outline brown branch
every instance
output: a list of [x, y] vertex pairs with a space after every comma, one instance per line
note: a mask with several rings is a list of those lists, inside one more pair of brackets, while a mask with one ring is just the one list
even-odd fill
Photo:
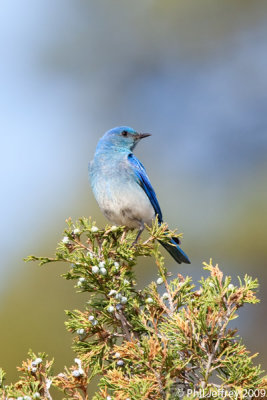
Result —
[[[204, 388], [207, 386], [207, 382], [210, 374], [211, 374], [212, 369], [211, 367], [219, 347], [221, 340], [224, 335], [226, 327], [228, 323], [230, 315], [231, 315], [235, 308], [234, 306], [233, 308], [229, 305], [228, 304], [226, 313], [224, 317], [221, 322], [218, 323], [220, 327], [220, 329], [217, 340], [214, 347], [212, 352], [209, 353], [208, 360], [206, 366], [206, 371], [205, 378], [206, 380], [202, 382], [202, 388]], [[224, 301], [226, 305], [226, 300], [224, 297]]]
[[48, 400], [52, 400], [52, 398], [49, 391], [50, 384], [49, 382], [47, 378], [44, 384], [44, 395]]
[[119, 320], [121, 324], [122, 330], [127, 341], [132, 341], [132, 336], [130, 332], [132, 330], [132, 326], [131, 325], [127, 320], [125, 316], [121, 310], [117, 310], [119, 311], [115, 311], [115, 317]]

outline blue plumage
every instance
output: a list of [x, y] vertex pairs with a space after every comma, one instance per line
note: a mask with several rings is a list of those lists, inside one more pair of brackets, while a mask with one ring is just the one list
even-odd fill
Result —
[[138, 184], [141, 186], [147, 195], [155, 211], [155, 214], [158, 215], [158, 220], [160, 224], [162, 221], [162, 214], [156, 195], [147, 175], [144, 167], [140, 161], [131, 153], [130, 155], [129, 153], [128, 159], [132, 166], [136, 176]]
[[[144, 228], [144, 224], [150, 225], [157, 214], [160, 225], [163, 222], [161, 210], [154, 190], [147, 175], [144, 167], [140, 161], [136, 158], [132, 152], [137, 143], [143, 138], [151, 135], [148, 134], [141, 134], [126, 126], [122, 126], [114, 128], [109, 131], [99, 140], [93, 161], [90, 164], [89, 168], [92, 190], [101, 209], [105, 216], [111, 221], [119, 225], [124, 225], [130, 228], [135, 228], [139, 230], [136, 240], [138, 239]], [[168, 243], [160, 242], [178, 263], [190, 263], [189, 259], [180, 247], [178, 239], [174, 238]]]

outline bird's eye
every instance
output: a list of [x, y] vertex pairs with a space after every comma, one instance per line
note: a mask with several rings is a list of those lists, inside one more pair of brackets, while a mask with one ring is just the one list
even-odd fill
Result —
[[121, 134], [123, 135], [121, 136], [127, 137], [128, 136], [128, 132], [125, 130], [124, 131], [123, 130]]

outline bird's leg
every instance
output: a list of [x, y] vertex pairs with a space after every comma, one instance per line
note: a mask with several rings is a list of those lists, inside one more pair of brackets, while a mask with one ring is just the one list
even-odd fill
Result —
[[133, 247], [138, 241], [138, 240], [144, 229], [144, 224], [142, 223], [137, 234], [136, 238], [132, 244]]
[[122, 234], [120, 242], [122, 243], [124, 240], [128, 231], [127, 227], [126, 226]]

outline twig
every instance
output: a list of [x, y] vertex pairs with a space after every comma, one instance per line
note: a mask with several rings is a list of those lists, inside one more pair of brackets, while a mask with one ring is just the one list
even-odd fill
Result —
[[171, 293], [170, 288], [169, 290], [169, 285], [163, 270], [157, 259], [156, 262], [156, 263], [158, 267], [159, 271], [164, 283], [166, 290], [168, 294], [168, 297], [170, 308], [169, 307], [170, 313], [167, 313], [171, 315], [174, 313], [175, 309]]
[[116, 317], [121, 323], [122, 330], [127, 341], [131, 341], [132, 340], [132, 336], [131, 336], [129, 328], [131, 329], [132, 327], [127, 320], [125, 316], [121, 310], [117, 310], [119, 311], [115, 311], [115, 315]]
[[[211, 372], [211, 366], [216, 354], [220, 344], [221, 339], [223, 336], [230, 316], [234, 310], [231, 306], [227, 306], [227, 311], [225, 316], [219, 324], [220, 325], [220, 329], [217, 340], [214, 347], [212, 352], [209, 353], [208, 359], [206, 367], [205, 381], [202, 382], [202, 386], [204, 389], [207, 385], [207, 381], [209, 376]], [[225, 299], [224, 300], [226, 303]]]
[[48, 400], [52, 400], [52, 398], [50, 394], [49, 390], [51, 383], [51, 381], [47, 379], [46, 380], [44, 386], [44, 395]]

